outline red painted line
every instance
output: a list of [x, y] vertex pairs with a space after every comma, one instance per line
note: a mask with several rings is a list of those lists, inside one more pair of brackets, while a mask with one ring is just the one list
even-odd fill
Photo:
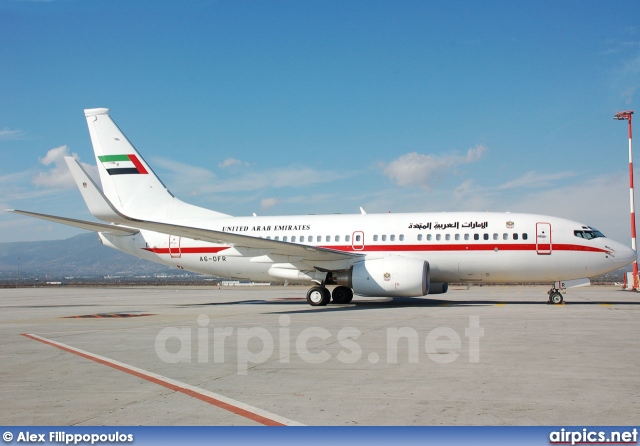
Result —
[[168, 378], [104, 357], [72, 347], [32, 334], [21, 334], [25, 337], [76, 355], [156, 384], [174, 391], [179, 392], [261, 424], [269, 426], [276, 426], [299, 425], [298, 423], [226, 397]]
[[184, 254], [215, 254], [219, 252], [230, 248], [226, 246], [221, 247], [188, 247], [172, 248], [171, 253], [168, 248], [143, 248], [144, 250], [158, 254], [175, 254], [179, 253]]
[[148, 174], [148, 173], [135, 154], [129, 154], [128, 157], [133, 163], [134, 165], [137, 169], [140, 174]]

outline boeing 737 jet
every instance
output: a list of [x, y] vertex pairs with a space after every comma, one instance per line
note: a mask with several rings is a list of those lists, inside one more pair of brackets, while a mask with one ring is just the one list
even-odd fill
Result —
[[[258, 281], [308, 283], [307, 302], [313, 306], [350, 303], [353, 296], [416, 297], [447, 292], [449, 282], [480, 283], [550, 283], [549, 303], [563, 303], [562, 283], [579, 279], [576, 283], [588, 283], [587, 279], [627, 265], [636, 260], [636, 252], [624, 245], [609, 239], [591, 226], [561, 218], [535, 214], [459, 212], [447, 213], [401, 213], [338, 215], [255, 216], [235, 217], [185, 203], [171, 193], [112, 120], [107, 108], [84, 110], [102, 185], [98, 186], [74, 158], [67, 157], [66, 162], [91, 213], [104, 224], [17, 210], [13, 212], [97, 232], [103, 244], [144, 259], [203, 274]], [[337, 285], [331, 292], [326, 285]]]

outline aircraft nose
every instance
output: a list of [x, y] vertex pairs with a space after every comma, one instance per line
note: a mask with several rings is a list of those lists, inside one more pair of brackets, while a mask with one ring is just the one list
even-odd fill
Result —
[[619, 268], [632, 263], [637, 260], [637, 255], [636, 251], [627, 246], [621, 244], [617, 244], [619, 245], [615, 247], [614, 256], [614, 262], [619, 264]]

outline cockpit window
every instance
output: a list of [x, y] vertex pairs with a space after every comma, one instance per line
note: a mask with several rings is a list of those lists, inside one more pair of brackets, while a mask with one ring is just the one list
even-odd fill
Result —
[[591, 227], [588, 227], [588, 229], [576, 230], [575, 229], [574, 234], [576, 237], [583, 238], [589, 240], [601, 237], [605, 237], [606, 236], [596, 229]]

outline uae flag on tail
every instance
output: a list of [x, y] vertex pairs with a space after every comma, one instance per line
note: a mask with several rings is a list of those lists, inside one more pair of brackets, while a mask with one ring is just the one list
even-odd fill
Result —
[[149, 174], [135, 154], [123, 154], [121, 155], [108, 155], [98, 156], [99, 160], [107, 171], [109, 175], [132, 174]]

